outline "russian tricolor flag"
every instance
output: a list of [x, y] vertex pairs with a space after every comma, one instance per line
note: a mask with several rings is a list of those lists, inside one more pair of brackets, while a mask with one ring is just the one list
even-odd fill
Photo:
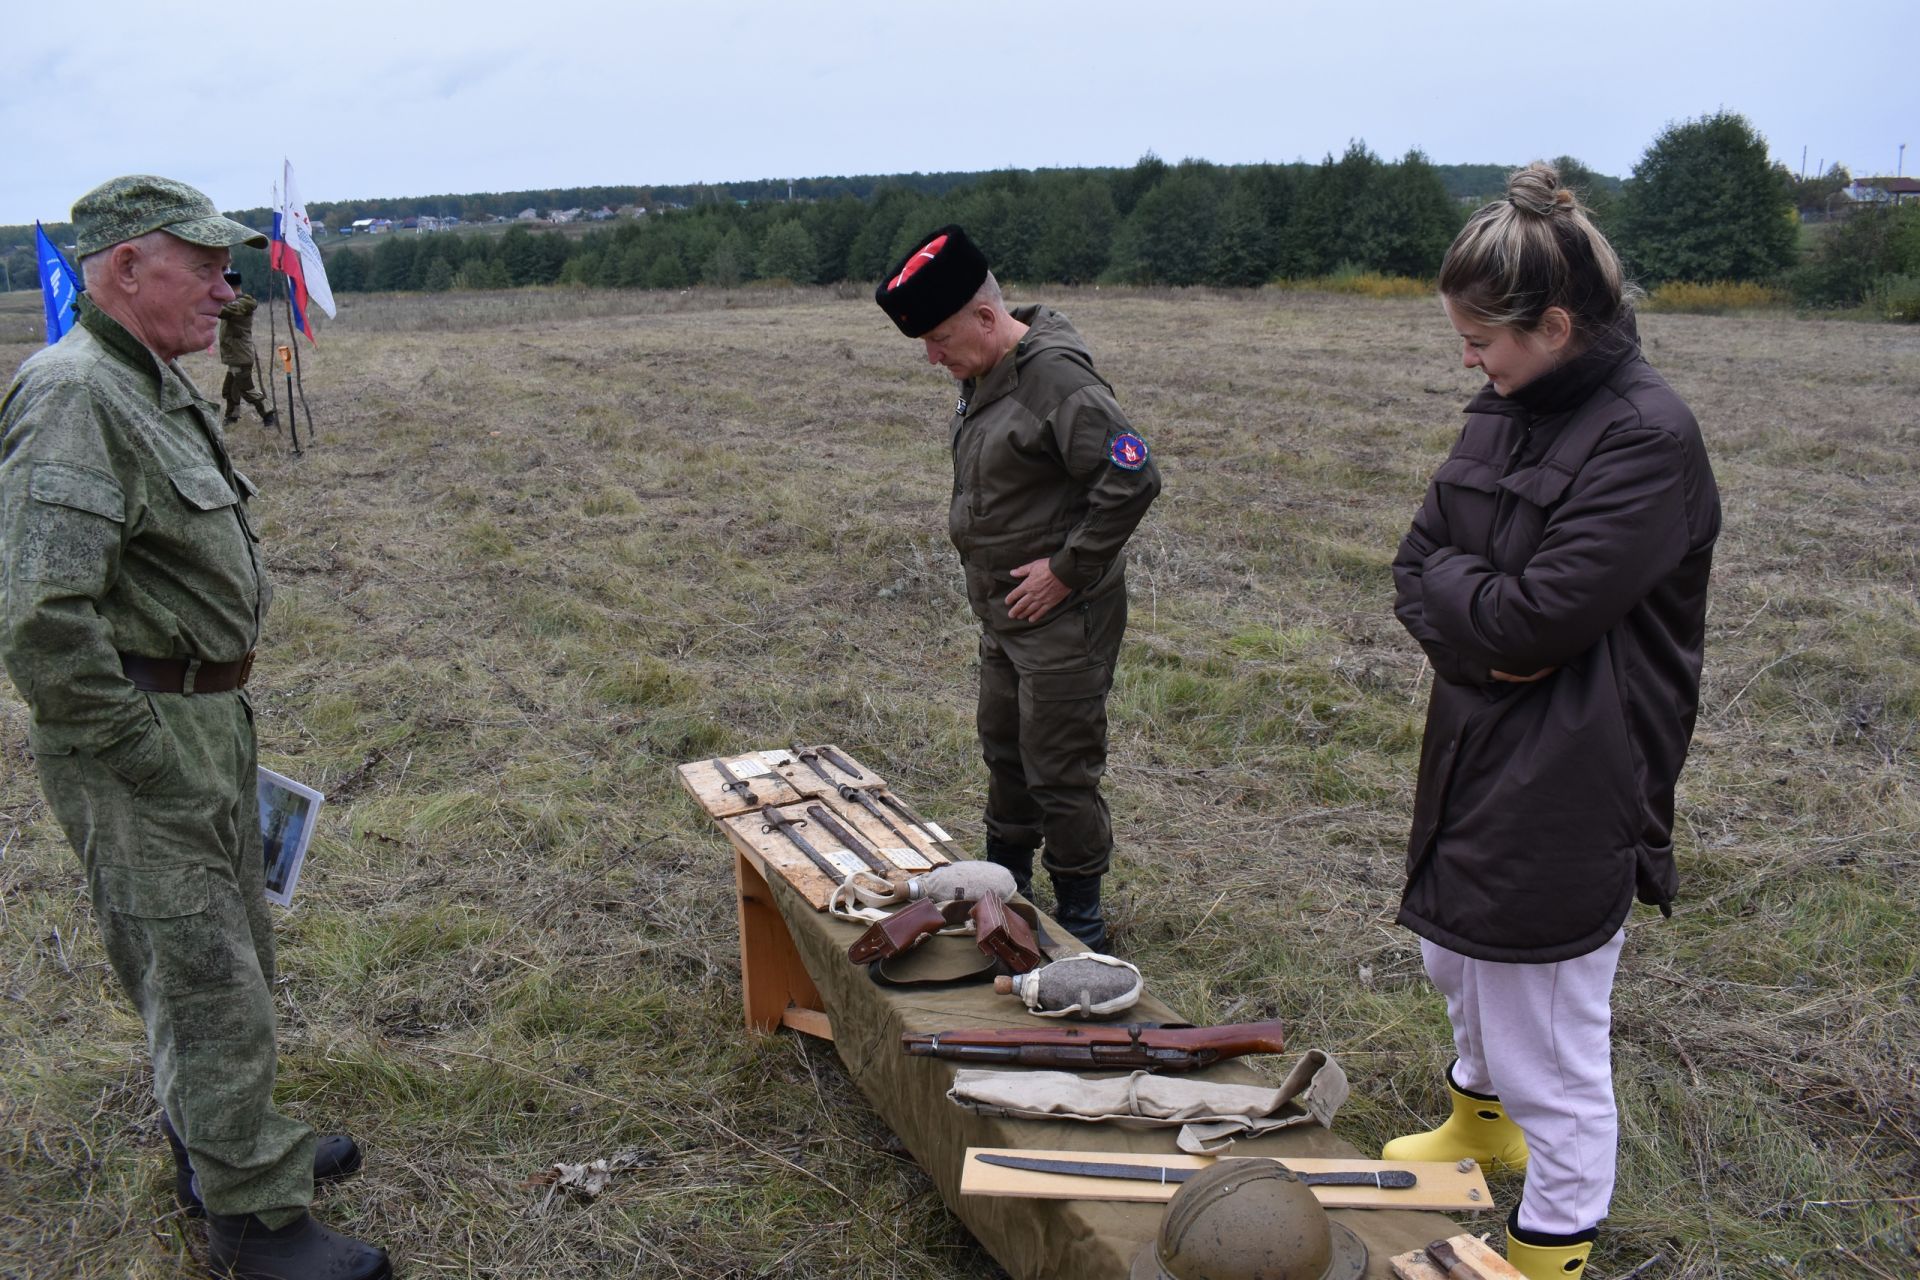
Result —
[[281, 206], [274, 211], [270, 248], [270, 266], [287, 276], [295, 326], [313, 342], [314, 335], [308, 316], [310, 303], [317, 303], [330, 318], [337, 313], [326, 277], [322, 257], [314, 240], [310, 220], [296, 193], [293, 171], [289, 160], [284, 167], [285, 181]]

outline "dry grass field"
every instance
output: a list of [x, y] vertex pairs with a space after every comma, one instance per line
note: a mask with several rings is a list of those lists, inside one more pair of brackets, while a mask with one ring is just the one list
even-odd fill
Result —
[[[249, 421], [231, 429], [237, 459], [255, 480], [278, 593], [255, 678], [265, 762], [329, 794], [297, 908], [281, 917], [282, 1098], [299, 1115], [356, 1132], [370, 1148], [366, 1174], [320, 1197], [328, 1220], [391, 1246], [407, 1277], [977, 1277], [996, 1273], [818, 1042], [741, 1031], [729, 851], [672, 781], [676, 762], [803, 737], [847, 743], [976, 847], [984, 780], [971, 733], [974, 633], [944, 529], [950, 384], [855, 291], [354, 297], [305, 362], [319, 440], [301, 459]], [[1636, 910], [1615, 1003], [1622, 1177], [1594, 1280], [1912, 1276], [1920, 1264], [1920, 772], [1920, 330], [1769, 315], [1646, 317], [1649, 355], [1699, 411], [1725, 496], [1703, 711], [1678, 826], [1683, 893], [1673, 920]], [[1438, 1114], [1449, 1039], [1412, 936], [1393, 925], [1425, 688], [1419, 654], [1390, 615], [1389, 557], [1474, 388], [1436, 304], [1269, 291], [1238, 295], [1076, 290], [1046, 294], [1077, 322], [1163, 465], [1167, 491], [1134, 541], [1133, 617], [1112, 706], [1117, 948], [1194, 1019], [1285, 1018], [1295, 1043], [1339, 1054], [1355, 1086], [1337, 1129], [1363, 1149]], [[0, 1275], [41, 1278], [194, 1275], [201, 1231], [173, 1214], [139, 1029], [106, 970], [72, 858], [38, 798], [20, 704], [6, 688], [0, 715]], [[552, 1164], [624, 1153], [638, 1161], [591, 1204], [528, 1183]], [[34, 347], [15, 294], [0, 319], [0, 368], [10, 372]]]

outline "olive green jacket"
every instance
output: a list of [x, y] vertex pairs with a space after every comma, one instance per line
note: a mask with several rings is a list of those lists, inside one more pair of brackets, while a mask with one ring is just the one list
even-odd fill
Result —
[[27, 360], [0, 405], [0, 659], [32, 713], [31, 740], [35, 753], [85, 751], [135, 781], [158, 772], [165, 746], [152, 709], [122, 672], [119, 653], [230, 663], [245, 656], [255, 645], [272, 594], [246, 503], [255, 489], [232, 465], [218, 427], [218, 406], [202, 397], [175, 361], [163, 364], [120, 324], [83, 298], [79, 323], [61, 341]]
[[1123, 587], [1124, 546], [1162, 486], [1157, 467], [1143, 452], [1133, 468], [1115, 464], [1115, 441], [1133, 431], [1075, 328], [1059, 313], [1038, 305], [1014, 309], [1013, 316], [1030, 327], [1013, 351], [983, 377], [965, 382], [950, 427], [955, 474], [949, 514], [949, 533], [965, 564], [969, 598], [976, 616], [1001, 630], [1033, 625], [1009, 620], [1004, 596], [1017, 582], [1009, 570], [1037, 559], [1048, 559], [1053, 573], [1082, 600]]
[[221, 363], [226, 366], [252, 366], [255, 359], [255, 350], [252, 337], [253, 316], [259, 305], [257, 300], [246, 294], [241, 294], [221, 309], [218, 343]]

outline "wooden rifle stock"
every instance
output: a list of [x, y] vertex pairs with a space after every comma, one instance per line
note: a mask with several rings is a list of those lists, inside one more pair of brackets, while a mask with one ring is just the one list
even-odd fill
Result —
[[902, 1035], [902, 1047], [909, 1056], [929, 1056], [953, 1061], [1080, 1070], [1139, 1068], [1174, 1072], [1200, 1069], [1222, 1060], [1252, 1053], [1272, 1053], [1284, 1050], [1284, 1027], [1277, 1021], [1203, 1027], [1152, 1024], [965, 1030]]

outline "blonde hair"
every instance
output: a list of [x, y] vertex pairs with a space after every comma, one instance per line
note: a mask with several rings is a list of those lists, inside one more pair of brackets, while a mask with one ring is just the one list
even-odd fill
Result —
[[1451, 303], [1484, 324], [1527, 331], [1537, 328], [1547, 309], [1558, 306], [1571, 315], [1575, 331], [1586, 339], [1608, 328], [1637, 293], [1625, 280], [1617, 255], [1572, 191], [1562, 186], [1556, 169], [1537, 161], [1509, 175], [1506, 196], [1477, 210], [1450, 246], [1439, 274], [1438, 291]]

